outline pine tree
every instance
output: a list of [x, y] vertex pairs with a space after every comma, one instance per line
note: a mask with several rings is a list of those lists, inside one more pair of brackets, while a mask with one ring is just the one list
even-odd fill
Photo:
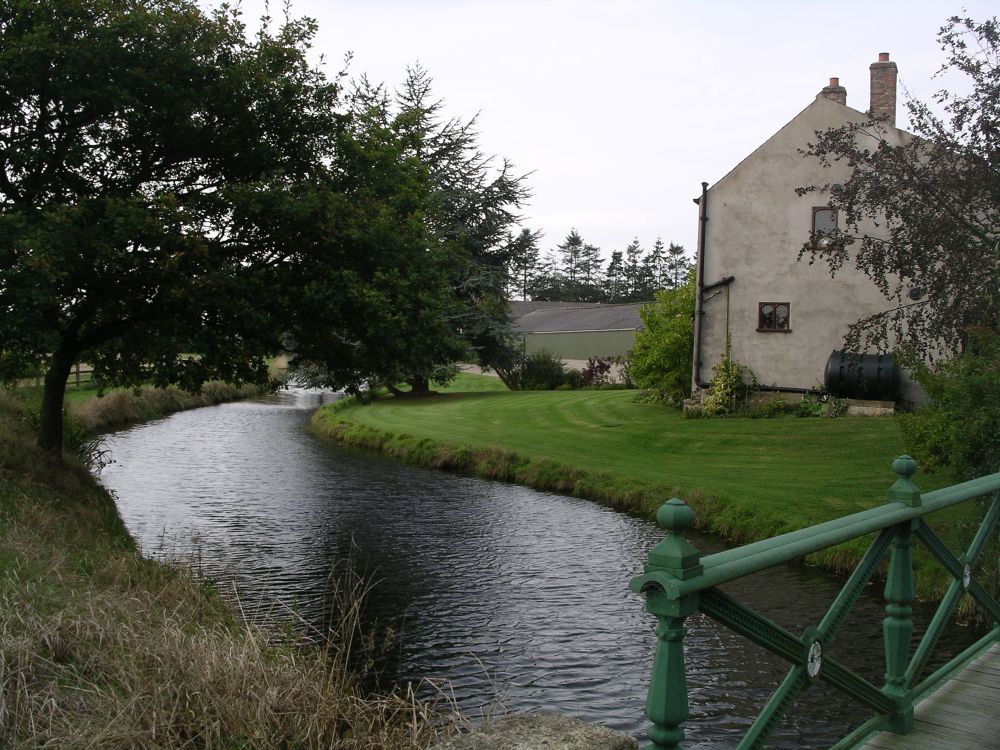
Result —
[[558, 269], [560, 260], [553, 250], [549, 250], [538, 264], [536, 274], [530, 283], [527, 291], [532, 300], [553, 301], [558, 301], [563, 298], [564, 284], [564, 278]]
[[509, 298], [518, 297], [523, 300], [528, 299], [531, 287], [541, 271], [540, 251], [537, 245], [542, 232], [523, 229], [516, 237], [508, 234], [507, 246], [508, 270], [507, 289]]
[[664, 289], [668, 282], [667, 273], [667, 258], [663, 242], [661, 238], [657, 238], [652, 249], [645, 258], [645, 266], [647, 275], [654, 291]]
[[651, 296], [651, 292], [647, 274], [643, 264], [643, 250], [638, 239], [634, 238], [632, 242], [625, 248], [624, 272], [626, 291], [626, 296], [629, 301], [637, 301], [645, 299]]
[[616, 303], [623, 301], [625, 294], [625, 283], [623, 253], [619, 249], [612, 252], [605, 276], [605, 295], [608, 302]]
[[667, 250], [666, 269], [666, 275], [668, 279], [669, 288], [676, 288], [685, 282], [689, 271], [693, 265], [688, 259], [685, 254], [686, 252], [683, 246], [671, 242]]
[[600, 248], [585, 242], [581, 252], [580, 271], [580, 276], [579, 280], [581, 284], [590, 287], [598, 288], [603, 263], [600, 252]]
[[584, 249], [584, 243], [582, 238], [575, 228], [571, 228], [563, 243], [557, 246], [558, 256], [558, 271], [572, 287], [577, 283], [580, 272]]

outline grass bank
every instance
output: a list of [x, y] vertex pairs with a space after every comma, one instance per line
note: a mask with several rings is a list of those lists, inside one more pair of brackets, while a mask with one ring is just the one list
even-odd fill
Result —
[[[438, 395], [420, 399], [384, 398], [366, 406], [353, 402], [328, 406], [315, 414], [311, 423], [315, 433], [414, 463], [478, 475], [596, 500], [651, 519], [657, 507], [670, 496], [679, 496], [693, 506], [699, 526], [740, 544], [758, 540], [882, 504], [895, 477], [889, 466], [905, 450], [895, 418], [842, 417], [835, 419], [784, 417], [769, 419], [685, 419], [677, 410], [635, 403], [635, 391], [573, 391], [509, 392], [496, 379], [464, 374], [453, 386]], [[852, 567], [868, 545], [863, 539], [816, 554], [810, 561], [841, 572]], [[953, 539], [965, 538], [977, 508], [968, 507], [946, 519]], [[944, 580], [939, 569], [923, 556], [918, 561], [918, 575], [935, 591]], [[925, 490], [949, 484], [949, 476], [917, 474], [917, 483]]]
[[72, 420], [89, 431], [113, 429], [140, 422], [162, 417], [174, 412], [249, 398], [267, 393], [269, 389], [265, 386], [251, 385], [236, 386], [219, 382], [209, 382], [204, 385], [199, 393], [192, 393], [174, 387], [164, 388], [145, 387], [137, 391], [126, 389], [116, 389], [99, 395], [95, 393], [87, 398], [76, 398], [67, 403], [67, 412]]
[[358, 635], [350, 604], [327, 651], [295, 639], [291, 631], [249, 626], [232, 613], [215, 591], [183, 570], [142, 559], [122, 524], [112, 500], [82, 467], [58, 463], [35, 448], [25, 401], [0, 393], [0, 746], [7, 748], [276, 748], [425, 748], [439, 734], [429, 710], [405, 695], [371, 696], [348, 665], [350, 644]]

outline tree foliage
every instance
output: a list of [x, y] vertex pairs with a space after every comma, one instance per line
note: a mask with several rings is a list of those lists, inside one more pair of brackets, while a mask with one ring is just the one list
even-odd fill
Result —
[[692, 264], [686, 257], [684, 248], [672, 242], [667, 249], [659, 238], [649, 251], [644, 250], [637, 237], [623, 250], [613, 250], [605, 269], [598, 247], [586, 242], [580, 232], [573, 227], [562, 242], [543, 259], [534, 253], [533, 267], [526, 256], [509, 264], [510, 287], [516, 289], [521, 298], [548, 301], [621, 303], [650, 301], [657, 290], [674, 288], [683, 282]]
[[364, 81], [348, 92], [305, 59], [316, 28], [311, 20], [261, 21], [260, 29], [249, 36], [237, 9], [204, 12], [192, 0], [99, 0], [20, 1], [0, 8], [0, 231], [0, 374], [12, 377], [37, 364], [47, 370], [38, 443], [50, 451], [60, 450], [65, 380], [74, 361], [89, 361], [105, 384], [175, 383], [194, 390], [209, 378], [238, 381], [266, 379], [265, 357], [289, 346], [323, 383], [355, 391], [374, 384], [406, 381], [424, 389], [430, 376], [446, 378], [462, 358], [502, 367], [514, 357], [505, 294], [507, 259], [527, 241], [512, 230], [527, 189], [506, 163], [496, 167], [477, 149], [474, 122], [443, 119], [425, 71], [416, 68], [395, 95]]
[[508, 297], [526, 300], [540, 272], [540, 255], [538, 243], [542, 233], [523, 228], [517, 236], [509, 236], [507, 242], [508, 250]]
[[971, 330], [968, 334], [968, 348], [960, 356], [943, 362], [918, 364], [917, 376], [933, 400], [932, 404], [914, 414], [902, 415], [907, 450], [919, 459], [926, 471], [950, 466], [963, 479], [969, 479], [1000, 470], [1000, 342], [993, 326]]
[[[509, 162], [495, 166], [478, 148], [475, 122], [442, 117], [443, 104], [431, 96], [431, 79], [424, 69], [415, 67], [395, 94], [362, 78], [350, 94], [347, 138], [360, 157], [356, 168], [361, 174], [368, 164], [383, 180], [364, 178], [350, 191], [358, 224], [348, 234], [347, 243], [357, 245], [356, 263], [346, 265], [371, 293], [358, 300], [349, 295], [346, 308], [326, 310], [332, 299], [337, 304], [335, 289], [343, 268], [316, 267], [304, 270], [307, 307], [296, 317], [293, 332], [296, 365], [314, 382], [355, 392], [375, 384], [410, 383], [414, 391], [425, 391], [429, 380], [447, 381], [455, 372], [454, 363], [468, 359], [486, 367], [505, 367], [515, 355], [506, 304], [507, 268], [513, 256], [529, 257], [536, 235], [511, 232], [518, 220], [516, 212], [528, 195], [524, 176], [514, 176]], [[370, 206], [382, 208], [359, 217]], [[353, 323], [363, 319], [360, 332]], [[344, 323], [328, 326], [329, 319]]]
[[[830, 185], [801, 188], [800, 194], [822, 189], [845, 221], [840, 229], [806, 244], [801, 254], [828, 262], [832, 274], [849, 262], [869, 276], [886, 296], [898, 300], [896, 308], [861, 320], [850, 329], [847, 345], [853, 352], [875, 347], [883, 351], [901, 344], [919, 356], [960, 350], [971, 327], [982, 325], [992, 314], [983, 303], [995, 290], [998, 258], [994, 250], [1000, 238], [1000, 29], [996, 17], [980, 23], [968, 18], [951, 17], [938, 35], [947, 59], [941, 70], [965, 75], [967, 93], [940, 92], [935, 99], [945, 114], [940, 118], [930, 105], [910, 99], [906, 105], [915, 136], [895, 145], [883, 124], [874, 120], [820, 132], [806, 155], [817, 157], [824, 166], [843, 162], [854, 169], [849, 179], [835, 190]], [[880, 229], [879, 236], [861, 231], [864, 221], [875, 221]]]
[[696, 276], [691, 272], [683, 285], [673, 289], [657, 292], [654, 303], [641, 306], [639, 313], [644, 327], [636, 335], [635, 345], [631, 354], [628, 369], [629, 376], [639, 387], [657, 390], [665, 400], [677, 402], [690, 395], [696, 289]]
[[[931, 106], [911, 99], [906, 103], [915, 136], [896, 146], [886, 139], [884, 125], [874, 121], [823, 132], [808, 152], [828, 165], [842, 160], [854, 169], [849, 180], [829, 200], [846, 218], [846, 227], [804, 247], [803, 254], [826, 260], [832, 273], [850, 261], [871, 278], [887, 296], [901, 301], [895, 309], [861, 320], [851, 328], [846, 346], [857, 352], [869, 345], [885, 349], [897, 347], [934, 403], [903, 419], [908, 446], [927, 468], [949, 465], [966, 477], [1000, 469], [1000, 388], [998, 336], [1000, 329], [1000, 26], [995, 17], [982, 22], [956, 16], [949, 19], [937, 36], [947, 57], [940, 71], [963, 75], [968, 88], [962, 93], [941, 90], [936, 99], [944, 114], [940, 118]], [[881, 238], [859, 233], [863, 220], [875, 220], [883, 231]], [[903, 294], [914, 289], [912, 301]]]
[[277, 348], [276, 316], [285, 304], [279, 270], [307, 245], [313, 217], [323, 211], [339, 128], [336, 110], [339, 89], [306, 61], [304, 52], [315, 30], [312, 22], [287, 20], [275, 33], [263, 29], [248, 39], [238, 13], [225, 7], [208, 15], [188, 0], [151, 0], [142, 4], [117, 0], [15, 0], [0, 9], [0, 355], [5, 362], [35, 361], [47, 368], [38, 444], [52, 451], [60, 450], [64, 385], [73, 361], [87, 358], [105, 382], [135, 384], [148, 379], [194, 388], [211, 376], [237, 381], [264, 377], [263, 355]]

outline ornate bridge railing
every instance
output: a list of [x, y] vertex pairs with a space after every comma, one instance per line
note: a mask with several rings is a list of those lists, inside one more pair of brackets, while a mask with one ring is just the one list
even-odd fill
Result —
[[[901, 456], [891, 465], [898, 478], [889, 491], [889, 503], [872, 509], [748, 545], [704, 557], [682, 536], [694, 521], [694, 512], [676, 497], [663, 504], [657, 512], [657, 521], [668, 533], [650, 552], [644, 574], [631, 579], [630, 589], [645, 596], [647, 610], [658, 617], [656, 652], [645, 711], [652, 724], [647, 733], [656, 748], [678, 748], [685, 735], [681, 725], [689, 716], [683, 645], [685, 618], [699, 611], [789, 662], [789, 671], [738, 745], [741, 750], [762, 747], [797, 695], [820, 679], [863, 704], [874, 716], [834, 747], [847, 748], [873, 730], [886, 729], [903, 735], [912, 729], [914, 703], [979, 652], [1000, 639], [1000, 604], [977, 580], [977, 562], [1000, 517], [1000, 473], [922, 494], [911, 479], [918, 466], [909, 456]], [[719, 590], [718, 585], [874, 532], [876, 538], [821, 621], [797, 636]], [[891, 553], [885, 584], [886, 616], [883, 622], [885, 657], [885, 683], [879, 687], [827, 654], [829, 644], [885, 556]], [[911, 605], [915, 595], [911, 546], [916, 537], [953, 579], [926, 631], [911, 656], [910, 647], [913, 626]], [[926, 663], [963, 594], [972, 595], [993, 620], [993, 628], [977, 643], [925, 678]], [[982, 496], [991, 502], [968, 549], [960, 556], [951, 552], [926, 522], [926, 515]]]

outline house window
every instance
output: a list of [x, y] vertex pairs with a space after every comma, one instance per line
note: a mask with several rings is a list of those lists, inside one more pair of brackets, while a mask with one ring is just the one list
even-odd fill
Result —
[[812, 233], [817, 233], [828, 234], [834, 232], [837, 228], [837, 210], [827, 206], [825, 207], [814, 207], [812, 210]]
[[790, 332], [789, 319], [790, 306], [788, 302], [759, 302], [758, 323], [757, 330], [764, 332]]

